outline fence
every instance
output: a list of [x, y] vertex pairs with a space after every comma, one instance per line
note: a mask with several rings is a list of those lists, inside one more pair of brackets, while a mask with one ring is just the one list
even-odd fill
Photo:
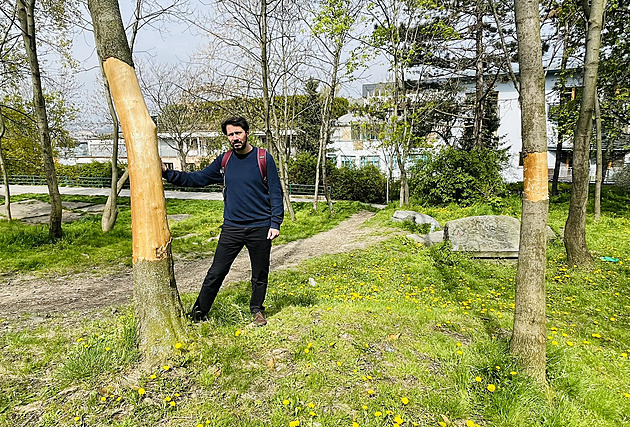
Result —
[[[101, 177], [76, 177], [58, 176], [59, 186], [99, 188], [111, 188], [111, 178]], [[46, 179], [42, 176], [20, 175], [11, 175], [8, 182], [12, 185], [47, 185]], [[176, 191], [199, 192], [216, 192], [221, 191], [222, 185], [211, 185], [199, 188], [181, 187], [164, 182], [164, 190]], [[289, 184], [289, 195], [314, 195], [315, 185]], [[129, 182], [128, 180], [122, 188], [129, 188]], [[320, 185], [319, 192], [321, 196], [324, 192]], [[333, 190], [328, 186], [329, 193]]]

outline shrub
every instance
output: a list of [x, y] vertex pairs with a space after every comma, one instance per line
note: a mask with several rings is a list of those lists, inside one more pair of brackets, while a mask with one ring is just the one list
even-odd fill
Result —
[[487, 149], [476, 149], [469, 151], [460, 150], [449, 147], [431, 156], [427, 159], [419, 162], [410, 169], [410, 193], [422, 203], [441, 205], [453, 202], [466, 205], [479, 201], [494, 202], [506, 192], [506, 185], [501, 176], [500, 171], [506, 159], [505, 152]]
[[[96, 177], [111, 178], [111, 162], [101, 162], [93, 161], [90, 163], [71, 165], [65, 165], [57, 164], [55, 167], [58, 176], [66, 176], [70, 178], [89, 177]], [[124, 169], [120, 165], [118, 166], [119, 172], [119, 176], [122, 175]]]

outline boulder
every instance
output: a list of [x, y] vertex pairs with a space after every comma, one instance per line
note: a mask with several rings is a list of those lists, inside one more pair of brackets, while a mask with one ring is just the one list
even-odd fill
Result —
[[414, 234], [410, 234], [406, 236], [408, 238], [425, 246], [431, 246], [440, 243], [444, 241], [444, 230], [438, 231], [423, 235]]
[[430, 229], [431, 234], [437, 228], [441, 228], [440, 223], [432, 217], [428, 215], [412, 211], [404, 210], [396, 210], [392, 217], [392, 221], [399, 222], [409, 221], [413, 222], [418, 225], [425, 224], [430, 224], [431, 228]]
[[487, 215], [489, 216], [476, 216], [463, 218], [447, 222], [444, 227], [444, 239], [451, 242], [452, 250], [467, 252], [478, 258], [518, 258], [520, 231], [520, 221], [515, 218], [501, 215], [497, 216]]

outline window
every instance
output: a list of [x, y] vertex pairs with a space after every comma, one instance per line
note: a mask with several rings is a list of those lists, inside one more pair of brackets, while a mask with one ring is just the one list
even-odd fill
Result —
[[342, 156], [342, 166], [347, 167], [354, 167], [355, 165], [355, 156], [344, 156], [346, 155]]
[[370, 165], [373, 165], [377, 167], [377, 168], [380, 167], [380, 158], [377, 156], [361, 156], [360, 161], [360, 166], [362, 167]]
[[174, 168], [174, 164], [171, 162], [164, 162], [165, 165], [167, 169], [172, 169]]

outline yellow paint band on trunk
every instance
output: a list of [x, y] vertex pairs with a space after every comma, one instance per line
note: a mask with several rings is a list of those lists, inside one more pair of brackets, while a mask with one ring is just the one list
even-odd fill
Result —
[[535, 202], [548, 199], [548, 174], [547, 151], [543, 152], [527, 153], [524, 158], [523, 162], [524, 170], [524, 199]]
[[126, 63], [116, 58], [109, 58], [102, 64], [120, 121], [126, 145], [130, 180], [132, 226], [133, 256], [134, 265], [138, 260], [159, 260], [168, 256], [167, 248], [170, 241], [170, 234], [167, 222], [157, 141], [157, 130], [146, 106], [134, 69]]

